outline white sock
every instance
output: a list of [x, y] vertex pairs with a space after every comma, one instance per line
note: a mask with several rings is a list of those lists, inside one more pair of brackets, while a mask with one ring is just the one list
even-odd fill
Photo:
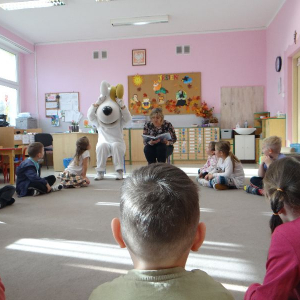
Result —
[[60, 183], [59, 185], [53, 186], [51, 188], [52, 193], [53, 192], [61, 190], [63, 187]]

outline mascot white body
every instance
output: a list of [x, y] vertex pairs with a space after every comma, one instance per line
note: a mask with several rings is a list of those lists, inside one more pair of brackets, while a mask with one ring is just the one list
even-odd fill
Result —
[[97, 102], [91, 105], [87, 114], [89, 120], [97, 127], [98, 133], [98, 142], [96, 146], [97, 167], [96, 168], [97, 174], [94, 180], [103, 180], [105, 171], [107, 159], [108, 157], [112, 156], [113, 163], [117, 174], [116, 179], [123, 179], [123, 170], [124, 158], [126, 147], [123, 137], [123, 126], [131, 120], [131, 115], [128, 109], [124, 104], [123, 97], [123, 85], [111, 86], [106, 82], [102, 80], [100, 88], [100, 95]]

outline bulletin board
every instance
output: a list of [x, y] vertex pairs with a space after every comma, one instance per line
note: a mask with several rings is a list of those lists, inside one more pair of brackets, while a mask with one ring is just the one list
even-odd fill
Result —
[[129, 109], [132, 115], [149, 115], [152, 109], [159, 107], [163, 109], [163, 113], [167, 115], [170, 114], [195, 114], [195, 109], [201, 105], [201, 72], [195, 72], [193, 73], [176, 73], [166, 74], [138, 75], [128, 76], [128, 89]]
[[81, 115], [80, 111], [79, 92], [64, 92], [62, 93], [45, 93], [45, 111], [46, 117], [50, 118], [53, 116], [57, 116], [64, 121], [67, 122], [77, 121]]

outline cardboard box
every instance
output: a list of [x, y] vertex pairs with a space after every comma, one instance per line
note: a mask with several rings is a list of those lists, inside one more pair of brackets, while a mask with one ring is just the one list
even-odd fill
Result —
[[21, 129], [26, 129], [37, 128], [37, 119], [33, 118], [27, 118], [19, 117], [21, 118], [16, 118], [16, 128]]

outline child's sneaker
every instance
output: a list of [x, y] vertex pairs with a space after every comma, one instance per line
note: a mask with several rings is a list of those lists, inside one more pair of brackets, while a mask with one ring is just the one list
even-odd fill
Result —
[[16, 199], [12, 198], [8, 201], [7, 202], [7, 206], [12, 205], [14, 202], [15, 204], [15, 200]]
[[93, 179], [97, 181], [99, 180], [103, 180], [104, 178], [104, 171], [98, 171], [96, 177]]
[[216, 184], [212, 187], [217, 190], [227, 190], [230, 188], [226, 185], [217, 183], [218, 184]]
[[64, 185], [58, 184], [60, 185], [52, 186], [51, 188], [51, 192], [54, 192], [62, 190], [63, 186]]
[[244, 190], [248, 193], [256, 195], [259, 195], [259, 189], [254, 187], [250, 185], [246, 185], [245, 187], [244, 185]]
[[123, 170], [117, 170], [116, 180], [122, 180], [123, 178]]
[[35, 188], [32, 196], [35, 196], [33, 197], [40, 195], [41, 193], [37, 190]]
[[201, 186], [208, 187], [210, 186], [209, 181], [203, 178], [197, 178], [197, 181]]

